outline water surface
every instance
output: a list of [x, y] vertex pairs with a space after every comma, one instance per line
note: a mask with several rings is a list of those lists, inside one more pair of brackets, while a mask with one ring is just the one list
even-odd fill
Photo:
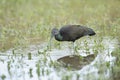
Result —
[[[80, 69], [74, 70], [64, 68], [57, 60], [66, 56], [72, 55], [71, 54], [72, 52], [68, 45], [69, 45], [68, 43], [62, 44], [60, 45], [62, 46], [61, 49], [56, 48], [52, 48], [52, 50], [51, 51], [47, 50], [47, 43], [42, 44], [38, 45], [31, 45], [30, 47], [23, 49], [11, 49], [5, 52], [0, 52], [0, 80], [4, 79], [7, 80], [96, 80], [98, 79], [109, 80], [109, 78], [111, 74], [111, 67], [114, 66], [115, 58], [114, 56], [111, 56], [111, 52], [114, 51], [117, 41], [116, 39], [106, 38], [104, 38], [100, 41], [96, 41], [92, 40], [92, 41], [87, 40], [83, 41], [78, 45], [81, 46], [83, 47], [81, 48], [77, 48], [77, 54], [84, 57], [92, 54], [96, 55], [96, 56], [93, 61], [92, 61], [88, 64], [84, 66]], [[77, 45], [79, 44], [75, 44]], [[86, 46], [87, 44], [87, 48]]]

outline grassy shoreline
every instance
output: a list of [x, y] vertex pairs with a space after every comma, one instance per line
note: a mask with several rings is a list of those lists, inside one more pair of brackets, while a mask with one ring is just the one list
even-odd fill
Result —
[[59, 27], [66, 24], [80, 24], [88, 26], [94, 29], [99, 37], [108, 36], [116, 37], [120, 42], [120, 35], [119, 37], [120, 31], [119, 32], [120, 28], [120, 10], [119, 12], [120, 7], [120, 5], [119, 7], [120, 2], [119, 0], [113, 1], [115, 0], [102, 0], [98, 1], [94, 0], [95, 1], [90, 0], [86, 1], [78, 0], [65, 1], [61, 0], [62, 1], [52, 0], [48, 0], [50, 1], [44, 0], [41, 1], [37, 0], [34, 1], [30, 0], [12, 0], [6, 1], [8, 0], [4, 0], [0, 2], [0, 50], [6, 50], [12, 47], [23, 46], [27, 46], [31, 44], [34, 44], [46, 41], [48, 41], [48, 40], [50, 36], [50, 30], [54, 27]]

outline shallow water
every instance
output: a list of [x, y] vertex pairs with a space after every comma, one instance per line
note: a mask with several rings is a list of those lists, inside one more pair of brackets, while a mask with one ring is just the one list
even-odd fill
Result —
[[[78, 47], [77, 52], [77, 53], [82, 56], [86, 56], [90, 54], [94, 54], [97, 51], [95, 59], [89, 64], [83, 67], [82, 69], [73, 71], [71, 70], [66, 69], [60, 66], [56, 59], [58, 59], [65, 56], [71, 55], [72, 52], [70, 48], [68, 48], [67, 43], [62, 45], [61, 44], [62, 48], [60, 49], [55, 48], [50, 51], [46, 49], [46, 43], [41, 45], [32, 45], [28, 48], [23, 49], [19, 49], [15, 50], [16, 49], [11, 49], [3, 53], [4, 52], [0, 52], [0, 80], [4, 79], [7, 80], [89, 80], [94, 80], [101, 79], [105, 80], [109, 79], [109, 78], [111, 74], [111, 67], [114, 65], [115, 57], [111, 56], [111, 52], [114, 51], [117, 41], [116, 39], [104, 38], [100, 41], [96, 41], [96, 43], [93, 41], [87, 41], [89, 40], [84, 41], [79, 44], [79, 45], [83, 47], [79, 49]], [[94, 46], [97, 44], [101, 44], [104, 46], [97, 46], [99, 47]], [[86, 49], [86, 44], [87, 42], [87, 48], [88, 46], [89, 50]]]

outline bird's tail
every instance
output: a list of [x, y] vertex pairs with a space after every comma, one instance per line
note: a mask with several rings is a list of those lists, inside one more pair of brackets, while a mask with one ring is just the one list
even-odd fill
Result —
[[90, 28], [88, 28], [88, 35], [91, 36], [95, 35], [96, 33]]

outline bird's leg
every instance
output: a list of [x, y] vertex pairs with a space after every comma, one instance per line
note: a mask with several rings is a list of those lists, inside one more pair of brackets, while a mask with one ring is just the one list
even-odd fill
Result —
[[72, 42], [73, 46], [72, 45], [73, 49], [73, 55], [78, 55], [77, 48], [76, 50], [75, 42]]
[[73, 46], [72, 44], [73, 48], [73, 55], [75, 55], [75, 44], [76, 43], [72, 42]]

